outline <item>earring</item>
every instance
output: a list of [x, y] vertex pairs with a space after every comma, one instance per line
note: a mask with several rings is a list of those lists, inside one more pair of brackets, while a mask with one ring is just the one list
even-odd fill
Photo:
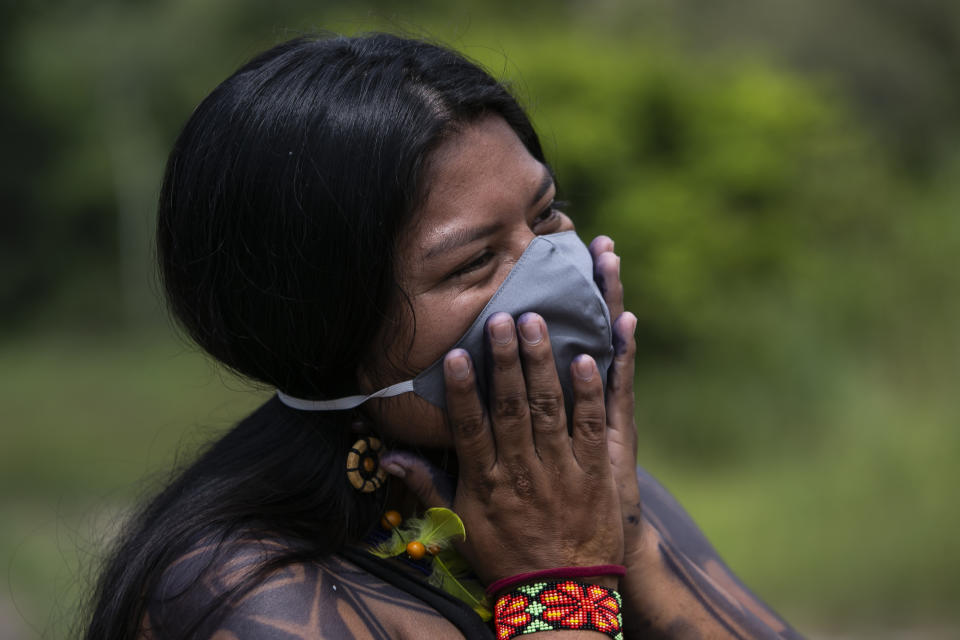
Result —
[[346, 468], [349, 481], [356, 490], [366, 493], [375, 491], [381, 487], [386, 478], [386, 471], [380, 466], [380, 457], [382, 446], [380, 440], [372, 436], [366, 436], [354, 443], [347, 456]]

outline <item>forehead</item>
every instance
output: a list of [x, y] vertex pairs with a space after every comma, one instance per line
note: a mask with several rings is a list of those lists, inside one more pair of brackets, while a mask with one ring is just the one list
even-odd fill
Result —
[[488, 116], [463, 127], [444, 140], [432, 154], [425, 178], [426, 195], [421, 206], [415, 214], [412, 226], [403, 243], [405, 250], [422, 249], [434, 240], [460, 228], [496, 223], [512, 215], [524, 214], [532, 196], [542, 183], [547, 172], [546, 167], [529, 153], [516, 134], [500, 116]]

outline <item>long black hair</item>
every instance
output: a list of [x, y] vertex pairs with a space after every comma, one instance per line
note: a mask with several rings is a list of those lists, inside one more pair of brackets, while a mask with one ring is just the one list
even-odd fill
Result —
[[[355, 37], [303, 38], [280, 44], [250, 61], [215, 89], [195, 110], [176, 142], [168, 162], [159, 203], [157, 241], [160, 273], [171, 311], [190, 337], [223, 365], [244, 376], [300, 397], [328, 397], [357, 392], [356, 373], [370, 356], [400, 290], [394, 272], [394, 245], [424, 196], [423, 176], [432, 150], [457, 127], [491, 113], [503, 117], [533, 156], [543, 161], [540, 144], [528, 117], [507, 90], [477, 65], [441, 46], [382, 33]], [[127, 522], [91, 596], [87, 640], [130, 640], [137, 637], [147, 601], [167, 567], [202, 540], [223, 541], [238, 534], [285, 539], [288, 550], [201, 613], [186, 628], [197, 629], [228, 601], [254, 588], [257, 577], [285, 563], [320, 559], [363, 537], [379, 519], [383, 492], [361, 494], [351, 487], [343, 471], [346, 452], [355, 438], [347, 412], [313, 413], [291, 410], [273, 397], [210, 447]]]

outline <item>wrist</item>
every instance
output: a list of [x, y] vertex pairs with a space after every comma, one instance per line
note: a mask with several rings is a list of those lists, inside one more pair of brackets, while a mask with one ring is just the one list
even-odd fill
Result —
[[609, 590], [614, 591], [619, 589], [620, 576], [607, 575], [605, 576], [598, 576], [587, 578], [578, 578], [577, 581], [586, 584], [592, 584], [597, 585]]
[[499, 579], [489, 584], [486, 589], [487, 594], [491, 596], [514, 589], [520, 586], [551, 580], [573, 580], [586, 583], [599, 585], [609, 589], [617, 589], [619, 578], [626, 574], [626, 567], [622, 565], [594, 565], [592, 566], [562, 567], [523, 573]]

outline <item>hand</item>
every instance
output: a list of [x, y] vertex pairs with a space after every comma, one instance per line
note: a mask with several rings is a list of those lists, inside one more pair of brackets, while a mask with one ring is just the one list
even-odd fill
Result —
[[606, 396], [607, 444], [619, 497], [623, 524], [628, 571], [633, 557], [639, 553], [642, 527], [640, 493], [637, 478], [637, 434], [635, 422], [633, 385], [636, 349], [635, 332], [637, 320], [632, 313], [624, 311], [623, 288], [620, 278], [620, 258], [614, 252], [614, 242], [608, 236], [599, 236], [590, 243], [590, 252], [593, 257], [595, 281], [603, 294], [613, 322], [615, 357], [608, 372]]
[[[511, 316], [501, 313], [492, 315], [487, 325], [492, 363], [490, 406], [486, 411], [478, 396], [470, 356], [463, 350], [450, 351], [444, 362], [448, 413], [459, 463], [459, 476], [453, 505], [445, 501], [429, 473], [424, 474], [402, 457], [385, 457], [385, 467], [402, 464], [408, 484], [427, 506], [450, 506], [465, 522], [467, 539], [462, 550], [484, 583], [521, 573], [557, 567], [623, 563], [623, 538], [618, 497], [606, 444], [607, 428], [601, 380], [593, 358], [581, 355], [572, 365], [574, 399], [572, 435], [568, 432], [562, 394], [544, 321], [537, 314], [525, 314], [519, 320], [519, 336]], [[617, 581], [609, 577], [595, 580], [613, 587]]]

